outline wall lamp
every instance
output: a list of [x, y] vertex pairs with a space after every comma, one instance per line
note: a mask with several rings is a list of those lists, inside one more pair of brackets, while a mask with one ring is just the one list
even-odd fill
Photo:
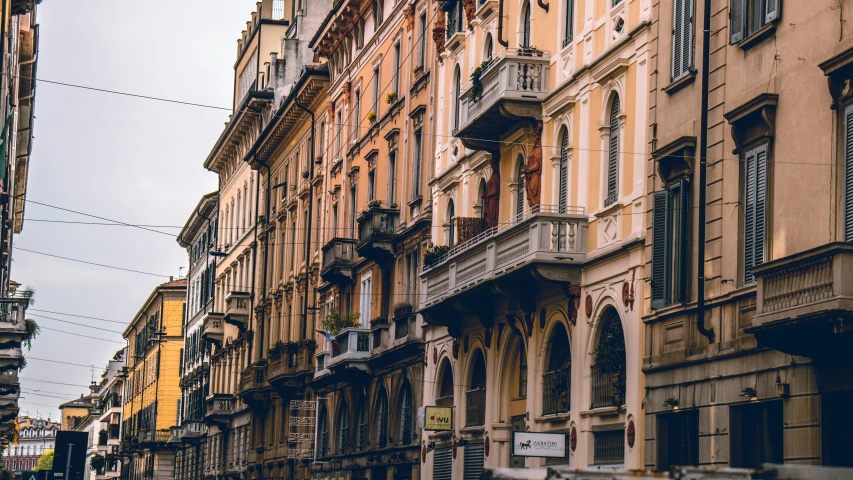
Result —
[[748, 388], [743, 388], [739, 396], [742, 397], [749, 398], [751, 402], [752, 401], [756, 401], [758, 400], [756, 392], [754, 388], [746, 387]]
[[678, 411], [679, 409], [679, 400], [673, 397], [670, 397], [665, 400], [663, 404], [664, 407], [672, 408], [673, 411]]

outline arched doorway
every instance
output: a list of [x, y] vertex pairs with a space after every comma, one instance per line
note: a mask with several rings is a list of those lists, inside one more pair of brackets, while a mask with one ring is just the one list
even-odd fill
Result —
[[[526, 430], [528, 379], [527, 353], [521, 338], [516, 336], [515, 342], [508, 351], [504, 366], [505, 373], [503, 377], [508, 380], [502, 390], [504, 395], [507, 408], [506, 415], [509, 419], [512, 432], [522, 432]], [[525, 457], [514, 457], [510, 456], [508, 466], [512, 468], [525, 468]]]
[[552, 415], [570, 412], [571, 386], [571, 355], [569, 338], [566, 329], [562, 323], [558, 323], [550, 333], [547, 345], [545, 361], [545, 371], [543, 375], [542, 388], [543, 400], [542, 415]]

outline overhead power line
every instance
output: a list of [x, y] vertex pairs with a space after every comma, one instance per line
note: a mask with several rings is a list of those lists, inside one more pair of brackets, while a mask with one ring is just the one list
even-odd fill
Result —
[[28, 311], [32, 312], [33, 311], [61, 315], [73, 317], [89, 319], [121, 324], [126, 325], [127, 322], [112, 320], [96, 317], [87, 316], [67, 313], [54, 311], [36, 309], [34, 308], [28, 308]]
[[40, 329], [44, 330], [62, 333], [79, 337], [108, 342], [115, 343], [124, 344], [125, 342], [89, 336], [60, 330], [41, 326]]
[[124, 332], [105, 329], [101, 327], [74, 322], [67, 320], [59, 319], [51, 317], [31, 313], [30, 315], [39, 319], [44, 319], [66, 323], [73, 325], [94, 329], [105, 332], [121, 334]]
[[14, 251], [21, 251], [65, 260], [80, 263], [112, 269], [152, 276], [166, 278], [171, 276], [169, 275], [159, 274], [131, 269], [122, 267], [118, 267], [104, 264], [77, 259], [31, 250], [20, 247], [14, 247]]

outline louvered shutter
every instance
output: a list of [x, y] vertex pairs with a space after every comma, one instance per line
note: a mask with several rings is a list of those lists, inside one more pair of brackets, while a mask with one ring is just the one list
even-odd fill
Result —
[[686, 74], [690, 72], [693, 64], [693, 0], [681, 0], [684, 5], [683, 12], [682, 47], [682, 74]]
[[844, 169], [844, 180], [845, 184], [844, 191], [844, 200], [845, 240], [849, 242], [853, 242], [853, 104], [845, 109], [845, 146]]
[[619, 97], [615, 96], [612, 103], [610, 121], [610, 130], [608, 168], [607, 195], [605, 206], [613, 205], [618, 197], [618, 175], [619, 123], [619, 114], [620, 108], [619, 101]]
[[672, 80], [679, 78], [683, 73], [683, 56], [684, 32], [683, 11], [685, 6], [686, 0], [674, 0], [673, 5], [674, 9], [673, 20], [673, 53], [672, 76]]
[[568, 135], [566, 130], [564, 129], [561, 134], [560, 154], [559, 189], [559, 193], [558, 204], [560, 213], [566, 213], [568, 202], [568, 157], [569, 153], [568, 144]]
[[480, 442], [469, 442], [464, 448], [463, 480], [478, 480], [480, 479], [484, 469], [484, 444], [481, 440]]
[[744, 285], [753, 284], [755, 280], [751, 271], [753, 267], [760, 265], [764, 262], [766, 219], [767, 171], [767, 145], [762, 145], [746, 153], [744, 197]]
[[451, 447], [444, 447], [434, 449], [433, 466], [433, 480], [452, 480], [452, 451]]
[[666, 296], [667, 254], [667, 212], [668, 194], [667, 190], [653, 193], [653, 212], [652, 277], [651, 281], [652, 299], [652, 308], [661, 308], [666, 306]]
[[756, 185], [755, 208], [755, 237], [754, 260], [753, 266], [758, 266], [763, 264], [765, 260], [766, 218], [766, 209], [768, 188], [767, 167], [767, 144], [756, 149]]
[[769, 23], [774, 21], [779, 18], [781, 4], [781, 0], [766, 0], [765, 11], [765, 23]]
[[680, 215], [679, 251], [678, 266], [678, 284], [676, 287], [677, 301], [682, 302], [688, 301], [688, 287], [690, 282], [688, 281], [689, 261], [689, 253], [690, 211], [690, 185], [687, 179], [680, 180], [680, 204], [676, 207], [680, 209], [676, 214]]
[[519, 156], [518, 160], [517, 181], [517, 196], [516, 213], [520, 219], [524, 211], [524, 182], [523, 175], [522, 171], [524, 166], [523, 163], [523, 157]]
[[730, 43], [735, 44], [744, 38], [746, 14], [745, 3], [748, 0], [731, 0], [729, 16], [730, 20]]

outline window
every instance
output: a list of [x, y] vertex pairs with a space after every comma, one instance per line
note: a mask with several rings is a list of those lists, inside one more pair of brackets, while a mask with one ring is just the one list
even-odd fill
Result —
[[673, 466], [699, 466], [698, 443], [699, 436], [698, 423], [698, 409], [679, 412], [657, 414], [657, 439], [658, 451], [657, 470], [668, 470]]
[[363, 47], [364, 39], [364, 29], [363, 20], [359, 20], [354, 28], [355, 46], [356, 51], [360, 51]]
[[373, 69], [372, 89], [373, 91], [373, 102], [372, 111], [377, 117], [378, 120], [379, 108], [379, 98], [381, 90], [380, 89], [380, 67], [378, 66]]
[[455, 217], [454, 204], [451, 199], [448, 203], [447, 217], [448, 219], [448, 226], [447, 245], [450, 246], [454, 245], [455, 241]]
[[370, 319], [372, 290], [372, 272], [368, 272], [362, 275], [360, 287], [360, 315], [362, 326], [366, 328]]
[[360, 134], [359, 130], [359, 126], [362, 120], [360, 116], [361, 100], [361, 94], [360, 90], [356, 90], [354, 94], [353, 111], [353, 140], [352, 138], [353, 143], [357, 142], [359, 138]]
[[342, 116], [342, 112], [339, 110], [337, 113], [337, 134], [335, 140], [335, 145], [336, 153], [339, 160], [342, 156], [341, 147], [342, 129], [343, 121]]
[[368, 176], [368, 202], [372, 202], [375, 198], [375, 169], [369, 171]]
[[387, 395], [384, 389], [380, 387], [375, 406], [374, 421], [376, 429], [375, 445], [381, 448], [385, 448], [388, 444], [389, 431], [388, 424], [389, 420], [388, 411], [388, 402]]
[[486, 60], [492, 59], [493, 55], [493, 40], [491, 34], [487, 34], [486, 40], [485, 43], [485, 49], [484, 56]]
[[463, 462], [463, 480], [479, 480], [483, 476], [485, 457], [484, 441], [473, 441], [469, 440], [468, 444], [464, 448], [463, 453], [464, 457]]
[[417, 197], [421, 195], [421, 183], [423, 151], [422, 136], [422, 129], [418, 129], [414, 134], [414, 149], [413, 156], [414, 160], [413, 165], [413, 197]]
[[547, 348], [547, 371], [543, 375], [542, 387], [543, 391], [543, 415], [546, 415], [569, 412], [570, 408], [571, 386], [571, 351], [567, 332], [563, 324], [558, 323], [551, 332]]
[[455, 70], [454, 79], [454, 99], [455, 103], [454, 110], [454, 120], [453, 127], [454, 133], [458, 130], [460, 121], [461, 103], [461, 75], [458, 65]]
[[782, 400], [775, 401], [751, 403], [730, 407], [730, 463], [732, 467], [749, 468], [761, 468], [762, 464], [767, 463], [783, 464], [783, 419]]
[[466, 427], [484, 425], [485, 421], [486, 395], [486, 374], [485, 361], [481, 352], [477, 350], [472, 363], [469, 384], [469, 389], [466, 393]]
[[565, 7], [564, 30], [565, 32], [563, 40], [563, 48], [571, 44], [573, 40], [574, 9], [574, 0], [565, 0], [564, 9]]
[[325, 406], [323, 406], [320, 411], [317, 430], [318, 434], [317, 441], [317, 457], [325, 457], [329, 455], [329, 435], [328, 414]]
[[560, 132], [560, 155], [559, 174], [558, 205], [560, 213], [566, 213], [568, 204], [568, 175], [569, 153], [569, 139], [567, 130], [564, 126]]
[[730, 43], [735, 44], [755, 33], [766, 25], [779, 19], [781, 7], [781, 0], [731, 0], [730, 9]]
[[394, 46], [392, 72], [393, 72], [392, 85], [392, 93], [397, 93], [399, 98], [399, 71], [401, 67], [401, 46], [398, 41]]
[[355, 418], [356, 418], [358, 423], [357, 428], [357, 450], [360, 451], [366, 450], [368, 446], [368, 424], [367, 409], [363, 401], [358, 413]]
[[350, 210], [349, 227], [348, 238], [355, 238], [356, 227], [357, 195], [357, 190], [354, 185], [350, 190], [350, 195], [349, 204]]
[[426, 38], [427, 22], [426, 13], [422, 13], [419, 18], [418, 22], [420, 35], [419, 38], [418, 50], [418, 54], [417, 58], [418, 62], [417, 66], [424, 69], [426, 58]]
[[625, 433], [623, 427], [614, 430], [594, 431], [593, 435], [594, 439], [594, 464], [597, 465], [619, 464], [624, 462], [624, 455]]
[[591, 409], [624, 405], [625, 396], [626, 352], [621, 320], [616, 310], [610, 307], [603, 312], [599, 321], [599, 327], [597, 344], [593, 352], [594, 363], [591, 367], [591, 384], [592, 396]]
[[523, 8], [522, 15], [522, 32], [521, 47], [527, 48], [531, 46], [531, 12], [530, 3], [526, 2]]
[[526, 398], [527, 394], [528, 372], [527, 357], [523, 347], [520, 347], [518, 357], [518, 389], [517, 393], [519, 398]]
[[349, 450], [349, 413], [345, 399], [339, 407], [337, 421], [337, 427], [338, 431], [337, 440], [337, 449], [340, 454], [346, 454]]
[[653, 224], [652, 307], [661, 308], [675, 303], [688, 301], [687, 288], [689, 281], [687, 273], [689, 262], [688, 250], [690, 213], [690, 201], [689, 182], [686, 178], [675, 182], [663, 191], [653, 193]]
[[383, 0], [373, 0], [373, 11], [374, 31], [378, 30], [379, 26], [382, 24], [383, 20], [383, 9], [382, 11], [383, 5], [382, 6]]
[[671, 80], [675, 80], [691, 72], [693, 57], [693, 0], [674, 0], [673, 27], [673, 52]]
[[844, 172], [844, 212], [844, 237], [847, 242], [853, 242], [853, 105], [848, 105], [844, 111], [844, 164], [843, 168]]
[[766, 221], [768, 180], [767, 175], [768, 166], [767, 157], [768, 144], [764, 144], [747, 151], [745, 155], [743, 196], [744, 218], [743, 222], [744, 236], [743, 269], [744, 275], [743, 280], [744, 286], [756, 282], [751, 269], [764, 263], [765, 255]]
[[524, 179], [523, 175], [524, 163], [524, 159], [523, 155], [519, 155], [517, 159], [516, 186], [517, 191], [516, 200], [516, 217], [520, 220], [524, 212]]
[[337, 203], [333, 205], [332, 210], [331, 228], [332, 230], [332, 238], [337, 237], [338, 214], [338, 205]]
[[618, 169], [619, 157], [619, 126], [620, 104], [618, 96], [614, 96], [612, 102], [610, 113], [609, 147], [608, 152], [607, 185], [607, 194], [604, 207], [610, 206], [618, 200], [618, 177], [619, 173]]
[[388, 201], [393, 205], [396, 201], [396, 166], [397, 168], [396, 159], [397, 153], [396, 149], [389, 152], [388, 171], [389, 178], [388, 181]]
[[409, 383], [405, 382], [401, 388], [399, 412], [401, 420], [400, 427], [400, 444], [407, 445], [411, 443], [413, 439], [413, 411], [414, 411], [412, 390]]

